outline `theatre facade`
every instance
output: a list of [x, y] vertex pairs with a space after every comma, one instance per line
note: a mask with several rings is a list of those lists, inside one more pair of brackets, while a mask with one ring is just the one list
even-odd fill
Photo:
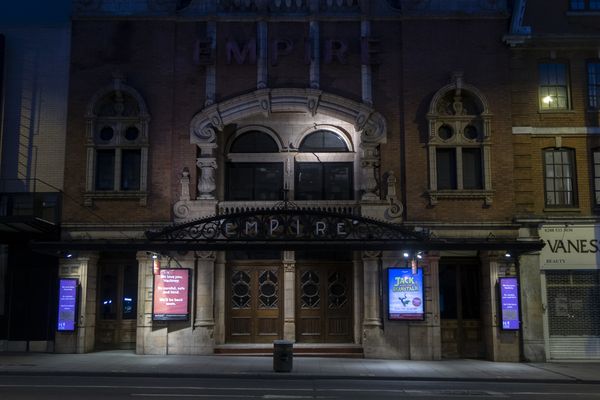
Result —
[[524, 344], [518, 315], [514, 326], [504, 325], [499, 279], [519, 277], [519, 258], [544, 246], [537, 238], [519, 237], [519, 225], [513, 223], [515, 203], [511, 113], [506, 104], [509, 93], [509, 52], [502, 40], [511, 14], [505, 0], [440, 1], [328, 0], [260, 1], [91, 1], [74, 1], [65, 174], [65, 199], [60, 242], [35, 242], [34, 249], [60, 257], [60, 279], [74, 280], [78, 290], [71, 328], [57, 331], [55, 352], [72, 353], [108, 349], [135, 349], [137, 354], [211, 355], [230, 345], [269, 344], [278, 339], [294, 340], [297, 345], [346, 345], [359, 348], [366, 358], [437, 360], [447, 357], [516, 361], [522, 359]]

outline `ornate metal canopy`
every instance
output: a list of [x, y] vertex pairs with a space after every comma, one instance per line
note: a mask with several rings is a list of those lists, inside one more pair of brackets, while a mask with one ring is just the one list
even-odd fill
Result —
[[227, 214], [212, 216], [169, 227], [157, 233], [147, 233], [146, 238], [150, 243], [193, 243], [210, 242], [215, 243], [264, 242], [275, 244], [302, 242], [324, 242], [331, 243], [338, 242], [349, 243], [377, 241], [388, 241], [413, 243], [426, 241], [428, 236], [408, 229], [403, 226], [344, 212], [337, 208], [298, 208], [276, 207], [274, 208], [238, 208]]

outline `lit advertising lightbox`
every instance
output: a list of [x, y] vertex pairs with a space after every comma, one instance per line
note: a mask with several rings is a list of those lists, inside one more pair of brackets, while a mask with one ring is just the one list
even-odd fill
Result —
[[412, 269], [388, 269], [388, 281], [389, 293], [388, 308], [389, 312], [388, 317], [391, 320], [424, 320], [423, 282], [423, 274], [422, 269], [417, 269], [416, 274], [412, 274]]
[[190, 277], [188, 269], [160, 269], [160, 273], [154, 275], [153, 303], [153, 320], [160, 321], [166, 321], [189, 320], [189, 279]]
[[502, 319], [502, 328], [514, 330], [519, 329], [519, 308], [518, 283], [517, 278], [507, 278], [503, 277], [499, 279], [500, 283], [500, 296]]
[[71, 331], [75, 329], [76, 317], [77, 295], [77, 279], [59, 279], [58, 318], [57, 331]]

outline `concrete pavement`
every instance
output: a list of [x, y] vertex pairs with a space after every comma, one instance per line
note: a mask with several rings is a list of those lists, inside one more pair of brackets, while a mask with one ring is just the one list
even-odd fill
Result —
[[0, 375], [96, 376], [164, 377], [230, 378], [234, 376], [243, 379], [361, 379], [376, 380], [381, 379], [404, 380], [541, 382], [558, 383], [591, 383], [600, 384], [600, 363], [504, 363], [465, 359], [457, 360], [429, 361], [317, 358], [294, 357], [292, 371], [286, 373], [274, 372], [272, 357], [183, 356], [173, 355], [160, 356], [150, 355], [137, 355], [130, 351], [107, 351], [87, 354], [0, 353]]

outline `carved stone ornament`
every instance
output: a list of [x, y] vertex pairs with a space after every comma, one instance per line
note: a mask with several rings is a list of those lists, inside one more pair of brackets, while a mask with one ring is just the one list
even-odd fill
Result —
[[185, 218], [189, 217], [189, 215], [190, 211], [185, 202], [181, 201], [177, 201], [179, 202], [176, 202], [173, 208], [175, 215], [180, 218]]
[[195, 253], [196, 258], [203, 260], [215, 260], [216, 258], [216, 252], [214, 251], [195, 251], [194, 255]]
[[199, 199], [203, 200], [214, 199], [214, 197], [211, 193], [216, 189], [216, 186], [213, 175], [214, 170], [218, 167], [216, 159], [212, 158], [197, 158], [197, 165], [201, 170], [201, 177], [198, 184], [198, 190], [202, 193]]
[[77, 10], [85, 12], [92, 12], [96, 10], [100, 7], [101, 3], [101, 0], [80, 0], [74, 2], [74, 5]]
[[174, 0], [148, 0], [148, 7], [153, 10], [159, 12], [170, 11], [168, 10], [174, 9], [176, 5], [176, 1]]
[[214, 141], [216, 137], [216, 133], [212, 126], [213, 125], [208, 124], [199, 129], [194, 129], [194, 136], [201, 141], [210, 142]]
[[312, 90], [308, 92], [307, 99], [307, 111], [312, 115], [310, 116], [315, 116], [319, 102], [321, 93], [323, 93], [321, 91], [313, 90]]
[[271, 111], [271, 102], [269, 94], [270, 91], [267, 89], [262, 89], [264, 90], [259, 90], [255, 92], [255, 95], [258, 99], [260, 109], [264, 117], [268, 117]]
[[363, 258], [367, 258], [374, 259], [380, 256], [381, 255], [381, 251], [364, 251], [363, 254]]
[[287, 263], [288, 262], [284, 263], [284, 268], [285, 272], [295, 273], [295, 262], [291, 262]]
[[218, 110], [217, 105], [213, 105], [205, 110], [205, 111], [208, 116], [208, 118], [213, 127], [217, 128], [218, 130], [223, 131], [224, 127], [223, 122]]

